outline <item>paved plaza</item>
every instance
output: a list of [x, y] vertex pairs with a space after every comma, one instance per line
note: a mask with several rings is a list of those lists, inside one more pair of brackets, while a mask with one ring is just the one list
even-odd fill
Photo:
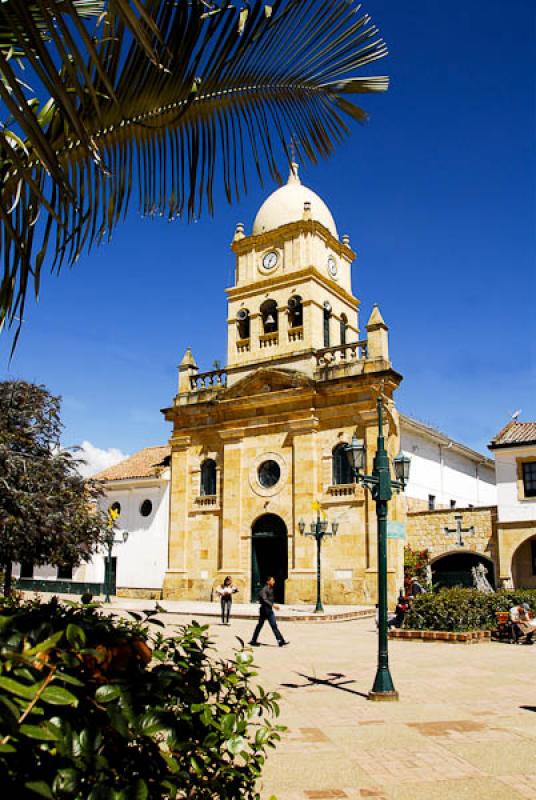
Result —
[[[292, 642], [288, 648], [278, 648], [267, 625], [261, 635], [262, 646], [254, 650], [261, 685], [281, 693], [281, 722], [289, 728], [276, 750], [269, 755], [260, 788], [262, 800], [268, 800], [273, 793], [280, 800], [333, 800], [337, 798], [381, 800], [480, 800], [527, 800], [536, 796], [536, 647], [491, 643], [471, 645], [398, 641], [390, 642], [391, 671], [401, 699], [399, 703], [372, 703], [366, 699], [375, 674], [377, 637], [374, 622], [370, 619], [310, 624], [289, 621], [281, 624], [282, 633]], [[247, 641], [253, 629], [251, 620], [235, 619], [229, 628], [199, 617], [209, 624], [218, 651], [223, 655], [231, 654], [238, 635]], [[185, 616], [165, 615], [167, 624], [184, 623]]]

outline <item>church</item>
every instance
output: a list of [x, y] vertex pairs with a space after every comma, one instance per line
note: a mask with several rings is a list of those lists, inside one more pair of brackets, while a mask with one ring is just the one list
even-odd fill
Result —
[[[277, 600], [288, 603], [312, 602], [315, 594], [315, 540], [300, 534], [300, 519], [309, 527], [318, 512], [330, 527], [336, 522], [337, 532], [322, 548], [323, 598], [328, 603], [375, 603], [377, 579], [376, 509], [369, 492], [354, 482], [344, 449], [354, 434], [366, 444], [366, 472], [370, 473], [376, 448], [378, 395], [383, 398], [385, 444], [391, 460], [401, 451], [401, 421], [394, 398], [402, 378], [390, 361], [388, 328], [377, 305], [363, 325], [359, 300], [352, 290], [351, 267], [356, 255], [347, 234], [339, 235], [333, 216], [322, 198], [300, 182], [297, 164], [292, 165], [287, 184], [274, 191], [259, 208], [250, 233], [239, 223], [231, 245], [236, 260], [234, 285], [227, 290], [227, 368], [200, 373], [190, 348], [179, 366], [178, 393], [163, 414], [172, 427], [168, 562], [163, 584], [163, 597], [205, 600], [228, 573], [233, 576], [244, 600], [255, 598], [267, 575], [275, 576]], [[402, 584], [404, 544], [408, 505], [406, 498], [395, 494], [389, 504], [388, 583], [391, 601]], [[475, 453], [477, 496], [479, 477], [483, 502], [495, 502], [493, 462]], [[417, 422], [413, 442], [424, 435]]]

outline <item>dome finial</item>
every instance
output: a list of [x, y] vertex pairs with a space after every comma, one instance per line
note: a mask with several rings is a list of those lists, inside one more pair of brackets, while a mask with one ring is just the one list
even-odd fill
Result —
[[297, 162], [293, 160], [291, 163], [287, 185], [296, 184], [301, 184], [301, 181], [298, 175], [299, 166]]

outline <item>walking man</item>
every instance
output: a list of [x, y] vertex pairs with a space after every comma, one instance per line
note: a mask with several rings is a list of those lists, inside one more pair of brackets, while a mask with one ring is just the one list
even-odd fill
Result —
[[279, 646], [282, 647], [289, 644], [283, 637], [277, 625], [274, 609], [279, 610], [279, 606], [274, 603], [274, 597], [273, 588], [275, 584], [275, 577], [268, 577], [265, 585], [259, 593], [258, 598], [260, 604], [259, 615], [259, 620], [254, 631], [252, 638], [249, 644], [253, 646], [259, 646], [257, 639], [265, 622], [268, 621], [273, 631]]

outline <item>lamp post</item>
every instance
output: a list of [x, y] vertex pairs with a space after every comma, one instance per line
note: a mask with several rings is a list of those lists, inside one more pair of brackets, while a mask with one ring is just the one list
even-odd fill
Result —
[[399, 492], [404, 490], [409, 478], [410, 458], [400, 453], [394, 459], [394, 465], [396, 480], [391, 479], [388, 455], [384, 445], [382, 396], [377, 399], [378, 426], [377, 449], [374, 460], [372, 475], [367, 475], [363, 472], [366, 462], [365, 444], [354, 435], [351, 443], [345, 447], [347, 456], [357, 482], [369, 489], [376, 504], [378, 552], [378, 596], [379, 612], [378, 661], [376, 675], [372, 689], [368, 696], [370, 700], [398, 700], [398, 694], [395, 689], [389, 670], [388, 655], [387, 598], [387, 525], [388, 503], [392, 496], [393, 490]]
[[112, 579], [112, 551], [115, 544], [126, 543], [129, 535], [127, 531], [123, 531], [120, 539], [115, 539], [114, 532], [115, 523], [119, 513], [116, 509], [110, 508], [108, 512], [107, 532], [104, 538], [104, 543], [107, 548], [107, 554], [105, 564], [105, 580], [104, 584], [105, 596], [105, 603], [111, 603], [110, 599]]
[[336, 535], [338, 528], [338, 522], [332, 522], [332, 530], [328, 531], [328, 520], [320, 520], [320, 512], [317, 507], [317, 516], [316, 521], [310, 523], [310, 532], [305, 532], [306, 524], [304, 520], [300, 518], [298, 525], [301, 535], [310, 536], [315, 538], [317, 547], [317, 557], [316, 561], [317, 573], [317, 598], [314, 613], [324, 613], [321, 597], [321, 547], [322, 541], [325, 536], [332, 536]]

